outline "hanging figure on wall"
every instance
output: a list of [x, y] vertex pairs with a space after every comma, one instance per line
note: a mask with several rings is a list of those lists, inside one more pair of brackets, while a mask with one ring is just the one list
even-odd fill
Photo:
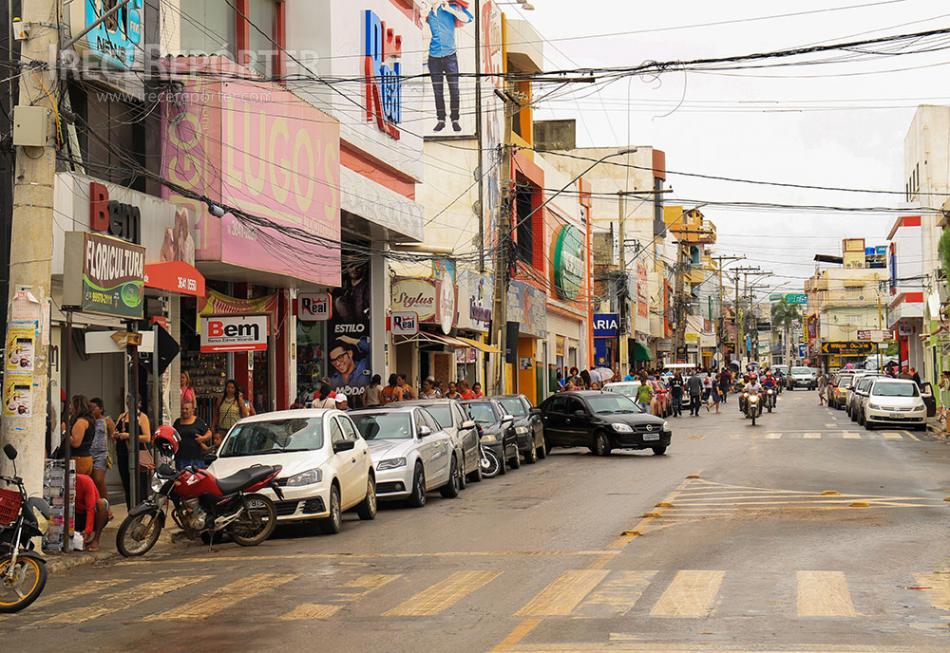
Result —
[[473, 15], [469, 12], [467, 0], [437, 0], [431, 3], [426, 19], [431, 34], [428, 55], [428, 67], [434, 93], [437, 121], [433, 131], [440, 132], [445, 128], [446, 116], [444, 86], [447, 82], [449, 90], [450, 110], [449, 116], [454, 132], [461, 132], [460, 117], [459, 66], [457, 54], [456, 29], [473, 21]]

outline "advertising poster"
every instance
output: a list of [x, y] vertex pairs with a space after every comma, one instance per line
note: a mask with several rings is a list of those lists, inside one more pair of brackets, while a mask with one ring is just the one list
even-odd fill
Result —
[[4, 370], [6, 374], [19, 374], [32, 373], [35, 365], [35, 337], [37, 326], [35, 322], [27, 322], [11, 322], [7, 330], [6, 351]]
[[69, 305], [78, 306], [82, 312], [92, 313], [127, 319], [142, 319], [144, 307], [145, 247], [114, 238], [91, 233], [77, 232], [67, 232], [66, 239], [64, 302]]
[[328, 341], [329, 383], [336, 391], [346, 394], [350, 407], [363, 407], [363, 394], [372, 377], [370, 338], [370, 275], [369, 262], [349, 267], [343, 270], [342, 287], [332, 290], [333, 310]]
[[3, 415], [7, 417], [30, 417], [33, 413], [33, 380], [32, 375], [8, 374], [4, 376], [3, 399]]

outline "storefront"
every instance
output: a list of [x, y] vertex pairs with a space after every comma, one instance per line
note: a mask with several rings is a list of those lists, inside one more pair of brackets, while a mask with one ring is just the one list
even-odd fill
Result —
[[544, 342], [547, 337], [547, 297], [545, 293], [532, 285], [521, 281], [512, 281], [509, 286], [507, 311], [508, 327], [509, 363], [506, 386], [509, 391], [526, 395], [535, 406], [544, 399], [543, 392], [546, 379], [547, 359]]
[[457, 271], [458, 301], [458, 315], [455, 335], [462, 341], [470, 345], [466, 350], [457, 349], [457, 379], [465, 379], [470, 385], [477, 381], [487, 388], [489, 356], [500, 350], [486, 343], [493, 314], [493, 304], [494, 288], [492, 275], [479, 273], [475, 270], [460, 267]]
[[615, 370], [620, 370], [620, 349], [619, 344], [620, 340], [619, 315], [615, 313], [596, 313], [593, 318], [594, 338], [594, 367], [605, 367]]

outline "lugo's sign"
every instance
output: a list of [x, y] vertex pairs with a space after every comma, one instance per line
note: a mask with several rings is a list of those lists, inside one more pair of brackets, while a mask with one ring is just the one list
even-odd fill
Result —
[[81, 311], [129, 319], [139, 319], [143, 317], [144, 300], [145, 248], [122, 240], [85, 232], [67, 232], [66, 239], [63, 291], [63, 300], [65, 305], [78, 307]]
[[397, 126], [401, 121], [402, 88], [401, 71], [402, 38], [386, 25], [373, 10], [363, 10], [363, 41], [366, 118], [371, 121], [375, 120], [379, 129], [394, 139], [399, 139], [400, 133]]

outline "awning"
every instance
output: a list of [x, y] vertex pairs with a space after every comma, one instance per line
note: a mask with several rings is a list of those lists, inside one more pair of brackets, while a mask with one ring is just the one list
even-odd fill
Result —
[[642, 344], [638, 342], [633, 342], [633, 356], [635, 362], [647, 362], [653, 360], [649, 350]]
[[172, 261], [145, 265], [145, 287], [177, 294], [204, 297], [206, 293], [205, 288], [205, 277], [194, 266], [182, 261]]
[[403, 337], [396, 336], [395, 345], [408, 344], [432, 344], [443, 345], [455, 348], [470, 348], [472, 345], [459, 339], [445, 335], [421, 331], [414, 335]]
[[458, 336], [454, 338], [459, 340], [480, 351], [491, 354], [494, 353], [500, 353], [500, 349], [496, 347], [482, 343], [476, 340]]

